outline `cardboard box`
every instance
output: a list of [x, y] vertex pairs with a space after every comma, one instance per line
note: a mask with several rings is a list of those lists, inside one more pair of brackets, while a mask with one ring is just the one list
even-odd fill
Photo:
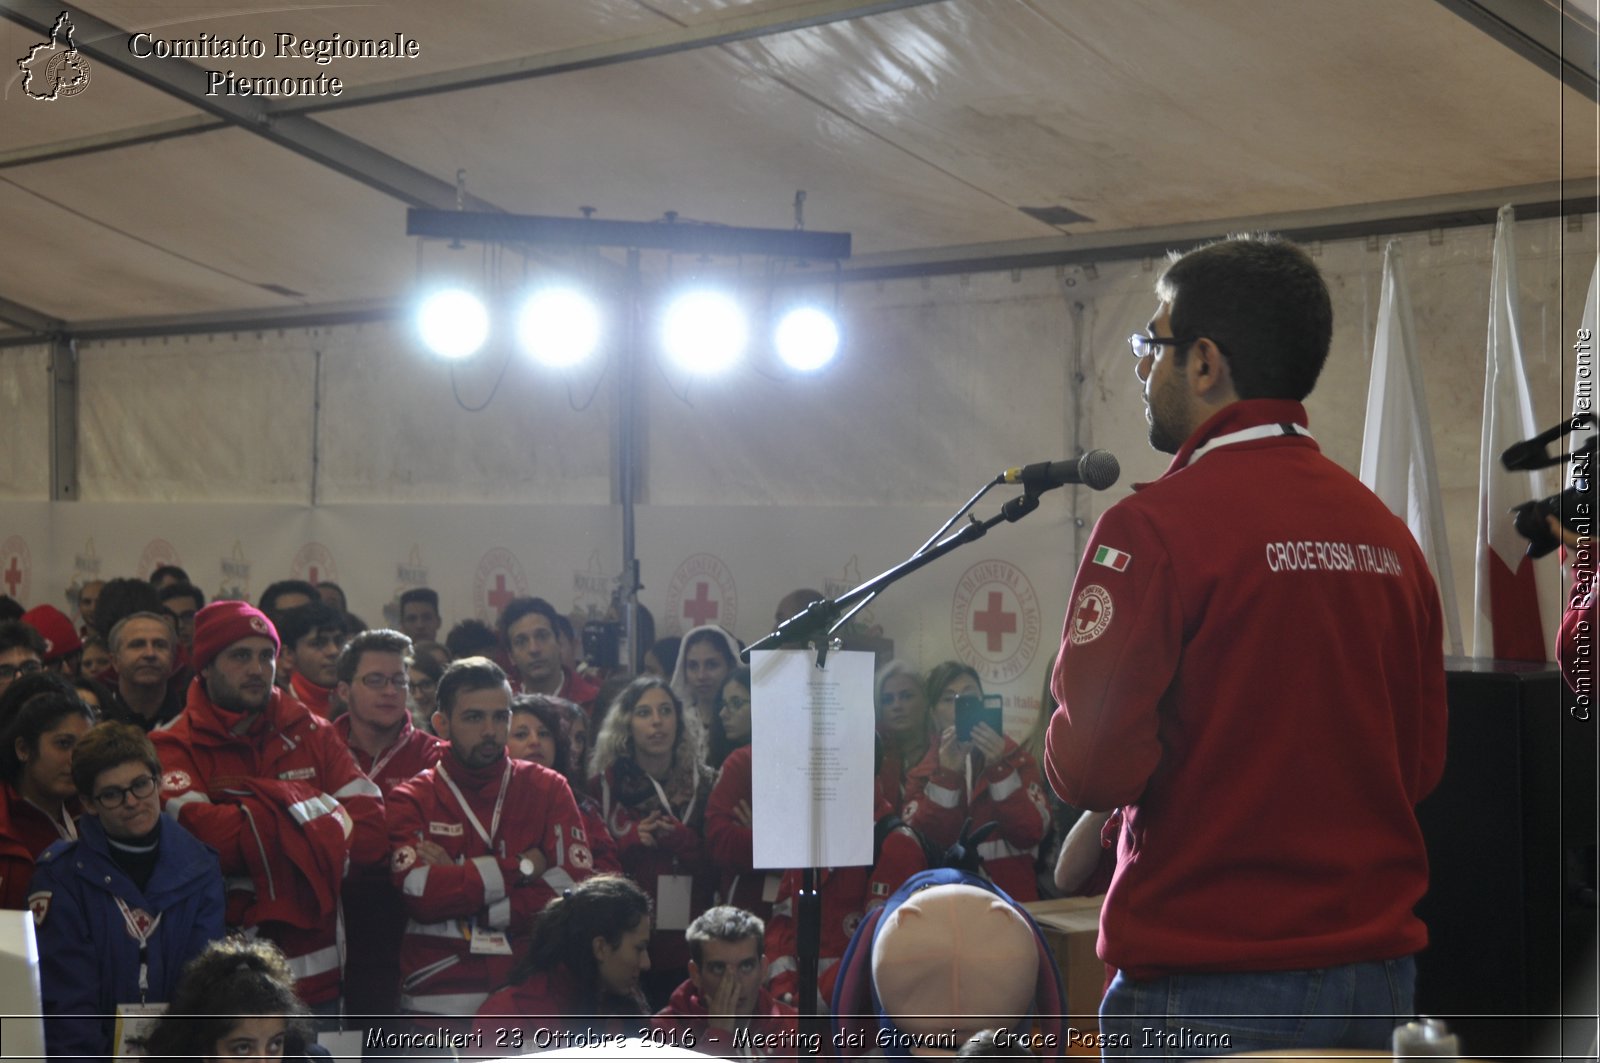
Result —
[[1095, 954], [1103, 895], [1037, 901], [1022, 905], [1042, 929], [1055, 956], [1065, 990], [1069, 1025], [1083, 1032], [1098, 1032], [1098, 1008], [1105, 991], [1107, 967]]

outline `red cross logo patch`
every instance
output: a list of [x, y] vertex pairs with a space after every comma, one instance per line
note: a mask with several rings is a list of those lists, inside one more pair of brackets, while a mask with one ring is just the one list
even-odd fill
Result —
[[1099, 585], [1092, 584], [1083, 588], [1073, 606], [1070, 641], [1075, 645], [1082, 645], [1097, 639], [1109, 626], [1113, 613], [1113, 605], [1110, 593]]
[[52, 891], [40, 891], [29, 896], [27, 901], [28, 907], [33, 915], [36, 927], [42, 926], [47, 916], [52, 895]]

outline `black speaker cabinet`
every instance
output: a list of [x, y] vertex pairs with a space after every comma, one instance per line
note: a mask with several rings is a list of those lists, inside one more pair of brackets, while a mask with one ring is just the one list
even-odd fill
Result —
[[1420, 1013], [1443, 1017], [1460, 1033], [1462, 1056], [1580, 1056], [1589, 1051], [1595, 1022], [1562, 1023], [1559, 1014], [1594, 1015], [1596, 950], [1596, 719], [1578, 719], [1570, 692], [1553, 666], [1454, 658], [1448, 661], [1449, 734], [1446, 770], [1440, 786], [1417, 807], [1430, 858], [1430, 891], [1416, 910], [1429, 928], [1430, 945], [1418, 958], [1417, 1008]]

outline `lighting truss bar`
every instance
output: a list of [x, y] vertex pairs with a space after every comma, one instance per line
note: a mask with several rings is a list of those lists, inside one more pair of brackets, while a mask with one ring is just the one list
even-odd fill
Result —
[[750, 228], [680, 222], [637, 222], [413, 208], [407, 214], [407, 235], [506, 244], [632, 248], [690, 254], [723, 255], [745, 254], [811, 260], [844, 260], [851, 255], [850, 233]]

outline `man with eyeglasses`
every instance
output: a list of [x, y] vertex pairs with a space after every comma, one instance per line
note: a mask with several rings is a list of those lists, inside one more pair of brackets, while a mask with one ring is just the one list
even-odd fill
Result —
[[58, 841], [39, 857], [31, 885], [40, 957], [40, 977], [47, 1051], [52, 1058], [111, 1059], [116, 1014], [127, 1006], [169, 1003], [184, 965], [224, 932], [223, 882], [217, 855], [161, 810], [158, 792], [162, 766], [145, 732], [130, 724], [104, 721], [84, 734], [73, 749], [72, 775], [83, 806], [76, 841]]
[[690, 1037], [677, 1041], [707, 1055], [738, 1058], [759, 1058], [791, 1051], [798, 1029], [797, 1010], [775, 999], [763, 985], [767, 967], [763, 953], [765, 927], [761, 918], [743, 909], [727, 905], [710, 908], [693, 921], [684, 933], [690, 951], [689, 978], [676, 987], [667, 1005], [650, 1020], [653, 1029]]
[[[435, 765], [448, 744], [413, 726], [407, 702], [408, 682], [405, 660], [412, 648], [411, 640], [395, 630], [379, 629], [362, 632], [349, 641], [337, 659], [337, 697], [348, 709], [333, 725], [363, 772], [380, 788], [386, 800], [393, 789]], [[389, 881], [387, 865], [381, 864], [349, 879], [346, 885], [346, 930], [349, 946], [346, 970], [346, 1011], [353, 1015], [385, 1015], [393, 1013], [397, 1004], [400, 942], [406, 923], [405, 908]]]
[[1387, 1049], [1396, 1017], [1413, 1014], [1414, 954], [1427, 945], [1427, 930], [1412, 910], [1429, 885], [1426, 852], [1414, 808], [1442, 777], [1447, 729], [1441, 607], [1433, 578], [1409, 529], [1351, 474], [1324, 456], [1310, 433], [1304, 405], [1332, 345], [1332, 299], [1307, 253], [1274, 237], [1243, 237], [1211, 244], [1174, 259], [1156, 283], [1159, 305], [1146, 330], [1131, 339], [1154, 449], [1174, 456], [1165, 473], [1101, 515], [1079, 568], [1051, 687], [1060, 705], [1049, 727], [1045, 769], [1053, 787], [1072, 806], [1124, 812], [1118, 861], [1101, 916], [1100, 958], [1118, 971], [1101, 1005], [1100, 1031], [1106, 1054], [1214, 1054], [1294, 1047]]
[[0, 695], [20, 676], [42, 670], [46, 649], [44, 639], [35, 628], [21, 620], [0, 621]]
[[241, 601], [216, 601], [196, 616], [194, 663], [199, 681], [191, 685], [185, 710], [171, 726], [152, 735], [163, 765], [162, 796], [166, 811], [219, 853], [223, 874], [228, 877], [228, 926], [254, 931], [280, 945], [296, 978], [296, 993], [321, 1017], [338, 1016], [343, 960], [339, 937], [340, 901], [346, 876], [381, 862], [388, 852], [381, 791], [359, 770], [338, 731], [273, 685], [280, 646], [277, 630], [262, 612]]

